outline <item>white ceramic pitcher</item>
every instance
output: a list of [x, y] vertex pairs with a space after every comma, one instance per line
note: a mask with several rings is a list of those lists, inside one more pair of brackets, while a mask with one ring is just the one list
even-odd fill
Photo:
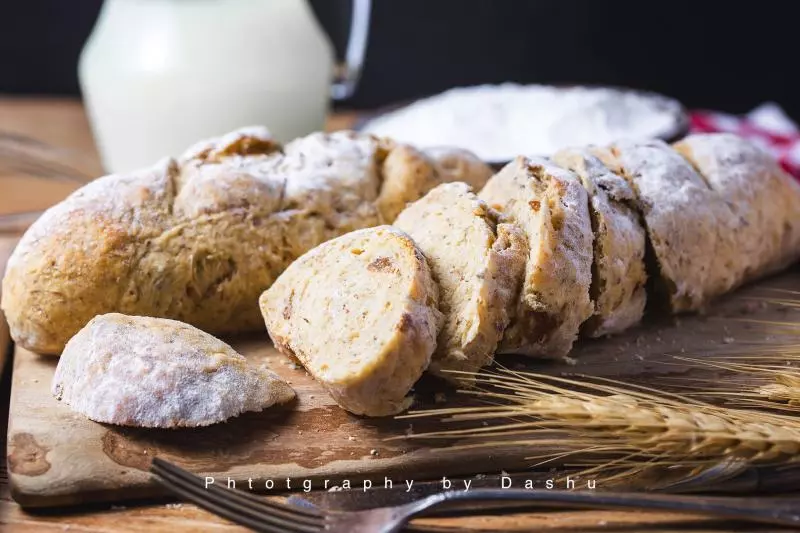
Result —
[[360, 73], [368, 35], [370, 0], [353, 0], [353, 15], [345, 65], [335, 71], [342, 73], [334, 80], [334, 51], [306, 0], [106, 0], [94, 29], [80, 56], [79, 79], [91, 124], [106, 171], [123, 172], [154, 163], [163, 156], [176, 155], [196, 141], [248, 125], [263, 124], [282, 142], [323, 128], [330, 98], [346, 98], [353, 92]]

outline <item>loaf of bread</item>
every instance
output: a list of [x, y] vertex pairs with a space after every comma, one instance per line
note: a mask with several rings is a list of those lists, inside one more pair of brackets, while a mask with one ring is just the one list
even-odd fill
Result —
[[589, 209], [594, 235], [594, 255], [590, 293], [594, 306], [594, 315], [583, 324], [581, 330], [586, 336], [595, 337], [621, 332], [636, 324], [642, 319], [646, 302], [646, 277], [645, 263], [646, 235], [638, 213], [633, 206], [635, 197], [632, 189], [623, 178], [613, 173], [585, 148], [563, 149], [552, 157], [555, 163], [574, 172], [581, 180], [589, 196]]
[[119, 425], [155, 428], [194, 427], [214, 424], [248, 411], [260, 411], [275, 404], [286, 403], [295, 397], [294, 391], [276, 375], [267, 369], [250, 366], [245, 358], [223, 342], [187, 324], [172, 320], [110, 313], [95, 317], [68, 342], [60, 359], [52, 383], [52, 391], [57, 399], [94, 421]]
[[643, 217], [652, 251], [649, 296], [657, 305], [662, 303], [673, 312], [698, 310], [707, 303], [709, 290], [723, 274], [714, 270], [712, 262], [716, 244], [725, 240], [728, 229], [721, 221], [721, 214], [727, 207], [712, 192], [706, 183], [690, 163], [663, 141], [624, 141], [607, 148], [592, 148], [593, 152], [613, 171], [627, 179], [636, 194], [637, 206]]
[[529, 253], [515, 313], [497, 352], [561, 358], [569, 352], [582, 324], [594, 313], [590, 295], [593, 237], [586, 190], [577, 176], [546, 159], [519, 157], [492, 177], [478, 196], [514, 221], [526, 234], [529, 245]]
[[[293, 141], [282, 150], [263, 128], [250, 128], [196, 144], [178, 159], [167, 159], [148, 169], [126, 175], [108, 175], [89, 184], [49, 210], [26, 232], [10, 259], [3, 281], [2, 303], [14, 340], [21, 346], [42, 353], [60, 354], [67, 340], [98, 314], [113, 312], [178, 319], [218, 335], [263, 328], [257, 304], [258, 297], [293, 260], [320, 243], [351, 231], [391, 221], [394, 213], [442, 181], [454, 177], [458, 154], [442, 160], [384, 139], [352, 132], [318, 133]], [[470, 169], [475, 165], [474, 155], [463, 162]]]
[[394, 225], [409, 235], [420, 248], [428, 261], [440, 291], [440, 307], [445, 320], [429, 370], [443, 378], [463, 384], [470, 380], [470, 376], [447, 371], [474, 372], [492, 363], [495, 349], [507, 326], [516, 303], [523, 272], [528, 254], [527, 240], [521, 230], [514, 224], [503, 223], [501, 215], [478, 199], [467, 183], [448, 183], [439, 186], [401, 212]]
[[429, 364], [443, 318], [438, 308], [439, 291], [426, 260], [410, 237], [389, 225], [353, 232], [324, 243], [296, 260], [260, 298], [260, 306], [270, 337], [280, 351], [299, 360], [310, 374], [325, 387], [340, 406], [355, 414], [374, 416], [392, 415], [407, 408], [412, 400], [407, 394]]
[[675, 145], [676, 150], [690, 161], [705, 180], [715, 199], [722, 207], [718, 212], [719, 231], [714, 253], [708, 256], [715, 276], [704, 286], [704, 298], [709, 299], [727, 292], [744, 283], [784, 268], [800, 258], [800, 184], [785, 173], [771, 156], [751, 143], [733, 134], [690, 135]]

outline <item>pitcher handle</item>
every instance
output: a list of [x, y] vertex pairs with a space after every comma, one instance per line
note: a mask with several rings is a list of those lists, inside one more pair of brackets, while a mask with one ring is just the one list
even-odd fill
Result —
[[371, 6], [371, 0], [353, 0], [353, 4], [350, 29], [344, 62], [337, 65], [334, 81], [331, 87], [331, 97], [335, 100], [341, 100], [349, 98], [354, 93], [360, 77], [366, 50], [369, 33]]

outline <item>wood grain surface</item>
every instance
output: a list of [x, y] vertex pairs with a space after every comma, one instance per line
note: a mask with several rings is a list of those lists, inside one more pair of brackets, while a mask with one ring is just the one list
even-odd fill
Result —
[[[239, 532], [244, 530], [191, 505], [176, 503], [172, 500], [140, 500], [114, 504], [93, 502], [91, 493], [83, 492], [84, 501], [68, 508], [24, 509], [12, 500], [3, 463], [0, 467], [0, 530], [20, 532], [155, 532], [176, 533], [202, 531]], [[586, 511], [520, 513], [478, 517], [425, 519], [414, 523], [424, 531], [471, 531], [648, 532], [652, 533], [699, 532], [780, 531], [774, 528], [689, 518], [666, 513], [651, 513]], [[658, 366], [648, 354], [679, 350], [682, 344], [712, 350], [731, 339], [761, 338], [750, 326], [731, 322], [736, 316], [749, 316], [753, 311], [752, 302], [731, 299], [713, 315], [649, 326], [652, 333], [647, 336], [633, 333], [617, 344], [618, 355], [607, 355], [617, 359], [615, 368], [628, 368], [627, 374], [637, 376], [631, 369]], [[75, 100], [49, 99], [22, 100], [0, 98], [0, 131], [21, 134], [62, 149], [72, 150], [96, 169], [100, 168], [82, 106]], [[53, 187], [53, 181], [20, 179], [29, 176], [0, 163], [0, 214], [47, 206], [64, 197], [75, 186]], [[580, 371], [605, 371], [604, 358], [592, 356], [598, 347], [593, 342], [581, 347]], [[0, 426], [5, 424], [11, 380], [7, 370], [0, 383]], [[780, 285], [797, 287], [797, 272], [761, 284], [769, 287]], [[330, 129], [344, 128], [353, 123], [355, 115], [333, 115]], [[22, 464], [36, 463], [37, 446], [32, 446], [32, 458], [20, 460]], [[9, 250], [16, 236], [0, 237]], [[307, 436], [303, 444], [316, 444], [322, 440]], [[779, 316], [786, 311], [766, 310], [768, 316]], [[0, 445], [4, 444], [6, 428], [0, 427]], [[37, 384], [44, 397], [49, 397], [45, 384]], [[693, 332], [700, 332], [702, 338], [688, 341]], [[667, 372], [683, 374], [685, 369], [673, 368]], [[33, 423], [45, 414], [36, 412]], [[658, 332], [672, 329], [668, 337]], [[43, 459], [49, 464], [51, 456], [48, 452]], [[128, 468], [141, 477], [141, 470]], [[87, 446], [97, 448], [97, 443], [87, 442]], [[174, 452], [180, 447], [173, 445], [170, 449]], [[0, 337], [7, 331], [0, 327]], [[105, 433], [111, 429], [100, 426]], [[128, 435], [123, 429], [118, 434]], [[20, 453], [15, 445], [13, 452]]]
[[[431, 443], [386, 438], [440, 429], [441, 425], [433, 419], [409, 421], [390, 418], [371, 419], [353, 416], [334, 404], [327, 393], [304, 370], [276, 352], [265, 334], [231, 341], [254, 364], [266, 363], [294, 386], [299, 399], [290, 405], [247, 414], [208, 428], [172, 430], [122, 428], [92, 422], [53, 399], [49, 389], [57, 359], [18, 349], [15, 355], [8, 434], [8, 458], [11, 488], [16, 500], [26, 506], [50, 506], [158, 495], [159, 489], [146, 474], [151, 458], [157, 455], [201, 474], [242, 482], [252, 477], [257, 485], [290, 477], [298, 484], [309, 478], [321, 489], [326, 479], [332, 484], [345, 478], [360, 486], [365, 478], [426, 479], [463, 474], [498, 474], [501, 470], [518, 471], [530, 466], [523, 449], [504, 448], [481, 451], [448, 449], [456, 440]], [[573, 365], [520, 358], [500, 358], [504, 365], [555, 374], [580, 373], [645, 383], [667, 375], [675, 376], [697, 371], [677, 363], [669, 354], [701, 354], [765, 339], [762, 325], [735, 321], [742, 317], [761, 320], [783, 320], [795, 310], [757, 303], [747, 298], [765, 293], [766, 288], [800, 289], [800, 274], [795, 270], [729, 296], [706, 314], [654, 321], [611, 339], [580, 342], [574, 353], [577, 362]], [[451, 389], [436, 403], [436, 394], [445, 384], [431, 377], [417, 385], [418, 408], [462, 405], [467, 397]]]

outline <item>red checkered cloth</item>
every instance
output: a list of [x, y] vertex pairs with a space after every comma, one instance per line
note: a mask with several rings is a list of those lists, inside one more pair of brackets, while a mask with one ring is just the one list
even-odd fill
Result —
[[749, 139], [773, 155], [780, 163], [785, 170], [800, 180], [800, 129], [785, 113], [777, 104], [767, 103], [758, 107], [746, 115], [739, 116], [704, 110], [697, 110], [690, 112], [690, 127], [692, 133], [725, 132], [734, 133]]

